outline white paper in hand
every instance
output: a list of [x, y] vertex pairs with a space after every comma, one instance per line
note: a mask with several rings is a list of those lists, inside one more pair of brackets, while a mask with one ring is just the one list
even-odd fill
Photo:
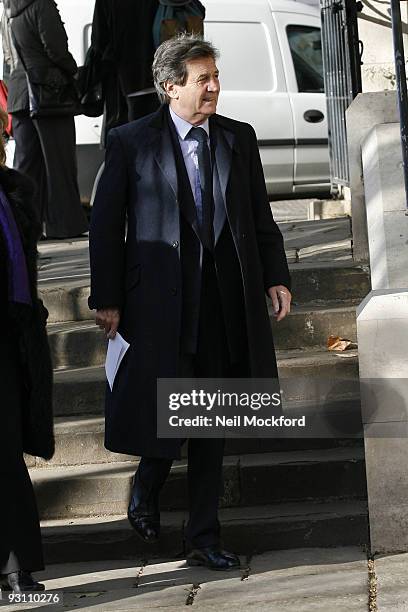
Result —
[[106, 358], [105, 367], [106, 376], [111, 390], [112, 391], [114, 381], [121, 362], [130, 345], [124, 339], [119, 333], [118, 332], [113, 340], [109, 340]]

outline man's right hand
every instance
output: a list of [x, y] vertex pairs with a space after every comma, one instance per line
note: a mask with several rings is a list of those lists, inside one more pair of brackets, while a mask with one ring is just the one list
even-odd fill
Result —
[[119, 309], [113, 308], [108, 308], [106, 309], [101, 309], [96, 311], [96, 317], [95, 321], [98, 326], [103, 330], [104, 330], [108, 339], [114, 339], [119, 325], [120, 319], [120, 313]]

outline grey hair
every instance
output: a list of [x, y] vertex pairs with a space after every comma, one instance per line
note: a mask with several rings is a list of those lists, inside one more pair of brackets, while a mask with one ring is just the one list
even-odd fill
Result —
[[157, 49], [155, 53], [152, 67], [154, 84], [161, 103], [169, 103], [169, 99], [164, 86], [167, 81], [179, 85], [184, 85], [187, 78], [187, 62], [196, 59], [206, 57], [211, 57], [216, 61], [219, 56], [219, 52], [210, 42], [203, 40], [202, 36], [195, 34], [189, 34], [183, 33], [162, 43]]

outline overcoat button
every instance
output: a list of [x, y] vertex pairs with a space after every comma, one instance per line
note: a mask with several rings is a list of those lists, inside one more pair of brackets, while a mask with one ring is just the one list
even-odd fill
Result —
[[176, 296], [177, 294], [177, 288], [173, 287], [171, 290], [172, 295]]
[[172, 244], [173, 248], [178, 248], [179, 244], [179, 243], [176, 239]]

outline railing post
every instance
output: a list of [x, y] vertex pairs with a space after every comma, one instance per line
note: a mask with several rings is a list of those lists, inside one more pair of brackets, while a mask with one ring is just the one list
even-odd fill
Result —
[[408, 210], [408, 97], [406, 80], [405, 59], [402, 32], [400, 4], [400, 0], [391, 0], [391, 13], [394, 53], [396, 73], [397, 95], [400, 119], [400, 129], [402, 152], [404, 178], [406, 199], [406, 206]]
[[349, 171], [347, 141], [347, 135], [345, 117], [346, 110], [354, 98], [361, 90], [361, 55], [358, 35], [357, 14], [362, 8], [361, 2], [354, 0], [320, 0], [322, 31], [322, 50], [326, 98], [327, 102], [327, 116], [329, 136], [329, 150], [332, 191], [336, 192], [339, 186], [349, 186]]

